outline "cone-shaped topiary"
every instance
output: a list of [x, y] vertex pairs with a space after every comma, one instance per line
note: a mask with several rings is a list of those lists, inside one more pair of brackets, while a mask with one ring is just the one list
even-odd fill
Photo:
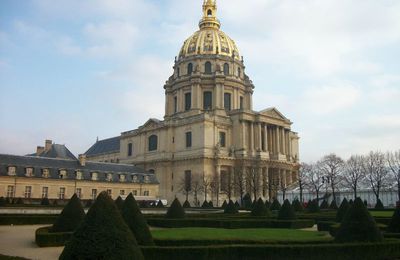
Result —
[[177, 198], [175, 198], [175, 199], [168, 210], [165, 217], [171, 219], [180, 219], [185, 217], [185, 213], [184, 209], [181, 204]]
[[118, 197], [115, 201], [115, 203], [118, 209], [121, 210], [122, 210], [122, 208], [124, 203], [123, 199], [119, 196]]
[[384, 208], [384, 206], [381, 200], [379, 198], [375, 206], [375, 209], [379, 210], [383, 210]]
[[208, 204], [209, 206], [209, 208], [214, 208], [213, 202], [210, 200]]
[[350, 207], [350, 205], [346, 198], [344, 198], [340, 206], [339, 207], [339, 208], [336, 215], [336, 222], [342, 222], [343, 218], [347, 211]]
[[42, 198], [41, 203], [42, 206], [49, 206], [50, 204], [50, 202], [48, 198], [46, 197], [44, 198]]
[[304, 209], [302, 205], [298, 199], [297, 199], [292, 202], [292, 206], [296, 213], [297, 212], [302, 212]]
[[265, 202], [265, 205], [269, 210], [271, 206], [271, 204], [267, 199]]
[[265, 206], [265, 204], [261, 198], [259, 198], [252, 210], [251, 213], [252, 216], [265, 216], [269, 217], [271, 214], [270, 210]]
[[118, 209], [113, 201], [106, 192], [101, 192], [92, 206], [82, 223], [67, 243], [59, 259], [61, 260], [80, 259], [111, 259], [115, 260], [122, 259], [135, 259], [142, 260], [144, 258], [135, 238], [129, 228], [124, 221]]
[[336, 200], [332, 200], [332, 201], [329, 207], [331, 209], [337, 210], [338, 208], [337, 203], [336, 205]]
[[368, 209], [368, 204], [367, 200], [364, 200], [364, 204]]
[[251, 203], [252, 205], [251, 197], [249, 193], [248, 194], [247, 192], [243, 198], [243, 204], [242, 206], [246, 209], [251, 209]]
[[191, 208], [190, 202], [186, 200], [183, 205], [183, 208]]
[[[164, 208], [164, 206], [161, 200], [159, 200], [156, 206], [158, 208]], [[125, 203], [124, 202], [124, 204], [125, 204]]]
[[85, 213], [80, 200], [77, 196], [75, 193], [63, 209], [61, 213], [56, 220], [52, 227], [50, 231], [53, 232], [71, 232], [77, 229], [80, 224], [84, 218], [85, 217]]
[[252, 202], [251, 207], [252, 210], [255, 206], [257, 202], [255, 198]]
[[354, 203], [352, 199], [350, 199], [349, 202], [350, 207], [352, 204], [353, 206], [353, 202]]
[[320, 206], [320, 209], [328, 209], [329, 207], [329, 205], [327, 201], [325, 200], [324, 199]]
[[338, 231], [335, 237], [335, 242], [345, 243], [352, 242], [379, 242], [383, 240], [383, 237], [381, 232], [377, 226], [375, 220], [370, 214], [360, 198], [357, 198], [352, 205], [345, 215]]
[[204, 208], [209, 208], [209, 205], [207, 201], [205, 201], [203, 202], [201, 207]]
[[398, 207], [397, 207], [393, 215], [390, 223], [387, 229], [387, 232], [396, 233], [400, 233], [400, 208]]
[[221, 207], [223, 209], [225, 209], [227, 205], [228, 204], [226, 200], [225, 199]]
[[291, 220], [296, 219], [296, 215], [295, 212], [290, 203], [289, 200], [286, 199], [283, 204], [280, 210], [279, 211], [278, 215], [278, 219], [283, 220]]
[[320, 211], [319, 203], [318, 200], [315, 199], [311, 201], [308, 206], [307, 209], [308, 212], [315, 213]]
[[224, 213], [227, 214], [237, 214], [238, 212], [238, 210], [232, 200], [231, 199], [226, 207], [225, 206]]
[[280, 210], [281, 206], [281, 205], [277, 199], [274, 199], [272, 204], [271, 205], [270, 209], [273, 210]]
[[310, 201], [309, 199], [305, 208], [308, 209], [312, 202], [311, 198]]
[[240, 207], [240, 205], [238, 201], [235, 202], [235, 206], [238, 210]]
[[123, 205], [121, 213], [123, 218], [135, 237], [139, 245], [150, 246], [154, 245], [153, 239], [146, 221], [142, 214], [138, 205], [131, 192], [126, 199]]

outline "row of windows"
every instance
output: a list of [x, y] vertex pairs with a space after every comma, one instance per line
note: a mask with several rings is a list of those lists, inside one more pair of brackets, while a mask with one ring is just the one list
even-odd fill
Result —
[[[63, 169], [62, 169], [58, 171], [58, 177], [61, 179], [68, 179], [68, 177], [67, 170]], [[34, 168], [30, 167], [26, 167], [25, 170], [25, 176], [28, 177], [33, 177], [34, 175]], [[49, 178], [50, 176], [50, 170], [48, 169], [41, 169], [41, 177], [44, 178]], [[9, 166], [8, 169], [8, 175], [13, 176], [17, 175], [16, 174], [16, 167], [14, 166]], [[80, 171], [75, 171], [75, 179], [79, 180], [83, 180], [83, 173]], [[99, 173], [95, 172], [91, 172], [91, 180], [95, 181], [99, 180]], [[119, 174], [118, 177], [120, 182], [124, 182], [128, 181], [128, 180], [127, 175], [123, 174]], [[104, 177], [107, 181], [111, 181], [113, 180], [114, 174], [112, 173], [106, 173]], [[131, 179], [129, 181], [136, 182], [140, 181], [137, 175], [132, 175]], [[150, 181], [150, 177], [148, 176], [144, 176], [144, 182], [148, 182]]]
[[[212, 92], [210, 91], [206, 91], [204, 92], [203, 93], [203, 109], [206, 110], [211, 110], [213, 106], [212, 105]], [[184, 107], [185, 111], [189, 111], [192, 107], [192, 97], [191, 92], [186, 92], [184, 98], [185, 103]], [[224, 93], [224, 106], [225, 110], [229, 111], [233, 108], [231, 103], [232, 97], [231, 93]], [[174, 113], [178, 113], [178, 99], [176, 95], [174, 98]], [[239, 108], [243, 110], [244, 97], [240, 96], [239, 104]]]
[[[25, 186], [23, 197], [28, 199], [33, 197], [32, 192], [32, 186]], [[15, 196], [15, 186], [9, 185], [7, 188], [7, 197], [10, 198], [14, 198]], [[64, 187], [60, 187], [59, 190], [57, 198], [59, 199], [63, 199], [67, 198], [66, 195], [66, 188]], [[49, 191], [49, 187], [42, 187], [41, 196], [41, 198], [48, 198]], [[83, 193], [82, 192], [82, 188], [75, 188], [75, 193], [80, 199], [84, 199]], [[92, 189], [91, 191], [90, 198], [94, 200], [97, 197], [98, 191], [97, 189]], [[120, 190], [118, 194], [122, 196], [126, 195], [126, 190]], [[143, 192], [143, 196], [150, 196], [150, 191], [146, 190], [144, 191]], [[137, 196], [138, 191], [133, 189], [132, 194], [135, 196]], [[112, 191], [111, 189], [107, 189], [107, 193], [111, 196], [112, 196]]]
[[[208, 61], [204, 63], [204, 73], [207, 74], [212, 74], [213, 69], [212, 67], [212, 63]], [[228, 63], [225, 63], [223, 66], [223, 71], [226, 76], [230, 75], [230, 67]], [[193, 64], [191, 63], [189, 63], [186, 68], [186, 73], [187, 75], [191, 75], [193, 72]], [[240, 77], [241, 77], [241, 69], [239, 66], [237, 69], [237, 76]], [[177, 68], [177, 76], [180, 77], [180, 68]]]

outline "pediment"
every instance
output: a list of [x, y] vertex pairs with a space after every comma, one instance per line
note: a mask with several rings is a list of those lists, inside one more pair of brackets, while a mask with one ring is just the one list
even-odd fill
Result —
[[155, 119], [151, 118], [153, 119], [149, 119], [145, 124], [140, 127], [140, 130], [149, 130], [153, 129], [158, 128], [161, 126], [162, 126], [162, 121], [158, 120], [159, 119]]
[[281, 120], [289, 121], [281, 112], [274, 107], [273, 108], [269, 108], [261, 111], [260, 114], [274, 118]]

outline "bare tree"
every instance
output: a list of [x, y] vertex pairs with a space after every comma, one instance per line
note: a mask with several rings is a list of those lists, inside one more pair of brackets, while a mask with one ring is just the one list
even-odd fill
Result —
[[259, 167], [255, 168], [251, 167], [253, 168], [248, 168], [246, 172], [246, 182], [249, 187], [250, 190], [253, 195], [253, 198], [256, 200], [259, 193], [260, 187], [260, 169]]
[[230, 200], [231, 200], [233, 193], [234, 187], [232, 177], [232, 173], [225, 171], [221, 171], [220, 180], [220, 186], [221, 192], [227, 195], [229, 201]]
[[192, 192], [194, 196], [194, 203], [197, 207], [200, 206], [200, 201], [199, 203], [198, 195], [202, 193], [203, 191], [203, 180], [198, 176], [196, 176], [196, 177], [192, 179]]
[[379, 198], [381, 190], [388, 185], [388, 170], [386, 167], [385, 155], [380, 152], [373, 152], [371, 151], [365, 158], [363, 161], [363, 169], [365, 173], [370, 186], [376, 197], [377, 202]]
[[365, 173], [363, 169], [364, 159], [364, 157], [359, 155], [353, 155], [346, 161], [343, 179], [346, 186], [353, 190], [354, 194], [354, 198], [357, 198], [357, 193], [358, 187], [364, 179], [365, 177]]
[[307, 176], [306, 181], [307, 179], [307, 185], [310, 191], [316, 194], [318, 202], [319, 200], [319, 195], [321, 190], [324, 185], [323, 179], [324, 175], [324, 173], [318, 163], [316, 164], [310, 164], [309, 166], [310, 168], [308, 172], [307, 171]]
[[217, 207], [219, 206], [219, 202], [220, 184], [220, 179], [218, 175], [219, 174], [215, 174], [212, 178], [210, 185], [210, 188], [212, 197], [216, 196]]
[[333, 197], [333, 199], [336, 199], [336, 189], [338, 185], [341, 181], [341, 175], [343, 168], [344, 162], [340, 157], [335, 154], [332, 153], [323, 157], [319, 164], [319, 166], [322, 171], [324, 175], [324, 182], [327, 182], [331, 189]]
[[186, 201], [188, 201], [188, 198], [189, 196], [192, 192], [192, 182], [191, 178], [189, 181], [187, 178], [181, 178], [178, 184], [179, 191], [186, 197]]
[[298, 172], [298, 182], [300, 194], [300, 202], [303, 202], [303, 192], [306, 187], [307, 183], [307, 176], [310, 175], [310, 171], [312, 170], [312, 166], [311, 165], [306, 163], [302, 163]]
[[240, 203], [242, 206], [243, 202], [243, 198], [246, 190], [246, 185], [244, 176], [243, 171], [243, 167], [241, 166], [239, 167], [235, 167], [234, 171], [233, 182], [234, 192], [240, 196]]
[[388, 152], [386, 155], [386, 159], [390, 170], [397, 185], [398, 196], [399, 202], [400, 200], [400, 150], [399, 150], [395, 152]]
[[203, 190], [204, 197], [204, 201], [207, 201], [207, 197], [208, 193], [209, 192], [211, 188], [210, 189], [211, 184], [211, 180], [209, 176], [203, 176], [202, 186]]

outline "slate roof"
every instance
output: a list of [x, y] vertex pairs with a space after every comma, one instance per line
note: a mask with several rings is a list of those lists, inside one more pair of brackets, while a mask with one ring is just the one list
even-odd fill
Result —
[[88, 149], [85, 153], [86, 156], [93, 156], [103, 154], [113, 153], [120, 152], [120, 137], [118, 136], [119, 137], [115, 137], [98, 141]]
[[68, 159], [71, 160], [77, 160], [77, 159], [73, 154], [65, 145], [57, 144], [52, 144], [50, 149], [47, 151], [43, 151], [43, 152], [39, 154], [35, 154], [37, 153], [26, 155], [29, 156], [34, 156], [50, 158]]
[[[49, 158], [33, 156], [21, 156], [0, 154], [0, 176], [8, 176], [8, 167], [13, 166], [17, 167], [16, 172], [17, 177], [25, 177], [25, 168], [30, 167], [34, 169], [33, 178], [42, 178], [42, 169], [49, 169], [50, 174], [49, 179], [60, 179], [59, 170], [67, 170], [67, 179], [76, 180], [76, 171], [78, 170], [83, 173], [82, 180], [91, 180], [91, 173], [95, 172], [98, 173], [98, 181], [110, 182], [107, 179], [107, 174], [113, 174], [112, 182], [116, 182], [120, 183], [119, 177], [120, 173], [125, 175], [126, 183], [131, 182], [154, 184], [159, 184], [155, 174], [147, 172], [140, 168], [132, 165], [124, 164], [89, 162], [87, 161], [85, 166], [81, 166], [78, 160], [73, 160]], [[136, 176], [137, 182], [132, 178]], [[148, 180], [146, 182], [145, 180], [146, 175]]]

